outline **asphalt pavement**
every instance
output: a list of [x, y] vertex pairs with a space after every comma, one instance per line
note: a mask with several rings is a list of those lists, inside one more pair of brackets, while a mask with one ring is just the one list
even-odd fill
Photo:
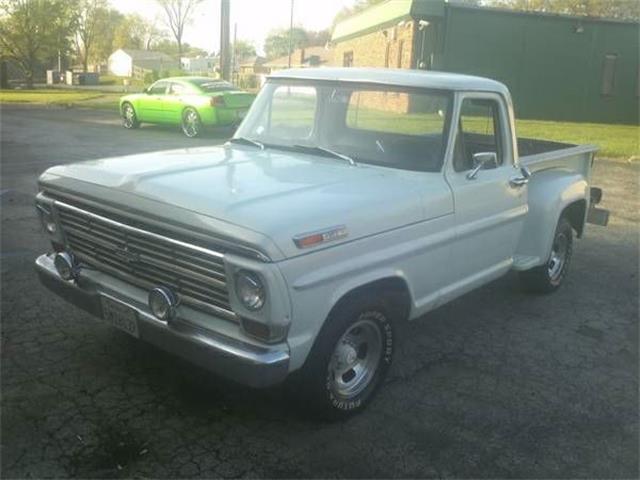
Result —
[[32, 265], [36, 256], [48, 249], [32, 204], [38, 175], [49, 166], [73, 161], [157, 150], [223, 143], [225, 133], [213, 133], [196, 140], [186, 139], [177, 129], [145, 126], [135, 132], [122, 129], [115, 113], [76, 109], [51, 109], [2, 105], [0, 112], [1, 287], [2, 389], [1, 460], [2, 478], [81, 477], [85, 478], [130, 477], [175, 478], [216, 477], [292, 477], [623, 478], [638, 478], [638, 355], [639, 165], [598, 159], [593, 183], [604, 188], [603, 206], [613, 212], [608, 228], [590, 226], [584, 239], [578, 241], [567, 283], [553, 295], [533, 296], [522, 293], [513, 273], [400, 328], [398, 353], [386, 384], [366, 412], [343, 423], [317, 423], [300, 415], [283, 389], [253, 390], [228, 382], [113, 329], [62, 301], [39, 285]]

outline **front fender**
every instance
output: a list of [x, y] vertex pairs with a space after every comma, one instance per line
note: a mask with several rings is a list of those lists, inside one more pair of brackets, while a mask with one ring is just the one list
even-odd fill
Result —
[[516, 252], [515, 269], [523, 270], [544, 264], [550, 253], [556, 227], [561, 214], [570, 205], [579, 201], [588, 201], [589, 188], [584, 176], [578, 173], [555, 169], [536, 172], [532, 177], [528, 187], [528, 198], [529, 210]]

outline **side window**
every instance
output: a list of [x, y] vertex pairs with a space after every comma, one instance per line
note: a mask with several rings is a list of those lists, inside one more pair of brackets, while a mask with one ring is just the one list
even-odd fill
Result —
[[160, 95], [165, 94], [167, 86], [167, 82], [163, 81], [159, 81], [152, 85], [149, 90], [149, 93], [155, 95]]
[[458, 133], [455, 144], [453, 163], [455, 171], [466, 171], [474, 168], [473, 154], [483, 152], [496, 152], [498, 166], [504, 163], [502, 148], [499, 105], [497, 101], [486, 99], [474, 99], [468, 98], [463, 100], [460, 113]]
[[187, 88], [184, 85], [176, 83], [170, 83], [170, 88], [168, 93], [172, 95], [184, 95], [188, 93], [189, 93]]

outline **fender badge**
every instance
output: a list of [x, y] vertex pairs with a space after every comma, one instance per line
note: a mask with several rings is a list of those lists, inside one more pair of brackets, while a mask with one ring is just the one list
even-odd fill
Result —
[[316, 231], [299, 234], [293, 237], [293, 240], [296, 246], [301, 249], [316, 246], [325, 243], [338, 240], [348, 236], [348, 232], [345, 225], [339, 225]]

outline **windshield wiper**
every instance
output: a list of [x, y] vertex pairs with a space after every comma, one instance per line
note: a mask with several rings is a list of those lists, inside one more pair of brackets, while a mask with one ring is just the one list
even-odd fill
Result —
[[346, 155], [321, 146], [309, 146], [305, 145], [295, 144], [293, 147], [300, 150], [304, 150], [313, 153], [323, 153], [346, 161], [352, 166], [358, 166], [354, 159]]
[[247, 145], [251, 145], [260, 148], [261, 150], [265, 150], [265, 145], [261, 142], [244, 137], [234, 137], [229, 140], [230, 143], [237, 143]]

